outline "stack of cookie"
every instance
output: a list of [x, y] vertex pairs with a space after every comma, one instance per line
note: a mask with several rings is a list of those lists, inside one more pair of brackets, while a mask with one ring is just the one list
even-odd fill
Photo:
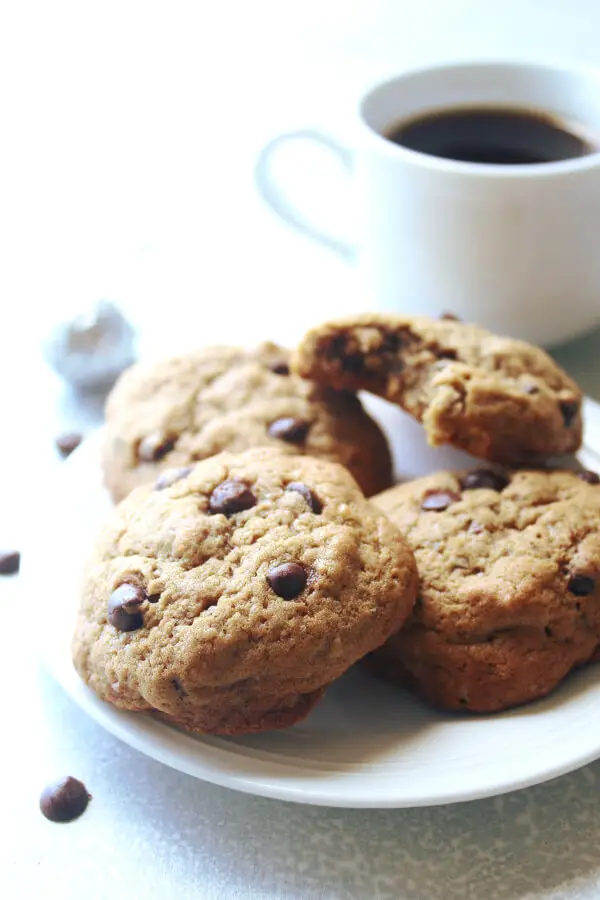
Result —
[[[210, 733], [235, 734], [287, 726], [307, 715], [327, 686], [360, 658], [382, 676], [410, 687], [444, 709], [495, 711], [545, 695], [574, 667], [593, 658], [600, 640], [600, 486], [594, 473], [542, 468], [551, 455], [575, 452], [581, 441], [581, 392], [542, 350], [454, 321], [368, 316], [322, 326], [307, 334], [294, 356], [270, 343], [253, 351], [214, 347], [156, 365], [134, 367], [121, 378], [108, 402], [104, 464], [106, 483], [118, 504], [99, 538], [86, 571], [82, 601], [73, 646], [76, 669], [100, 697], [122, 708], [151, 711], [184, 728]], [[361, 407], [357, 390], [368, 390], [398, 404], [422, 422], [432, 445], [450, 443], [492, 463], [468, 473], [444, 472], [391, 488], [391, 461], [384, 435]]]

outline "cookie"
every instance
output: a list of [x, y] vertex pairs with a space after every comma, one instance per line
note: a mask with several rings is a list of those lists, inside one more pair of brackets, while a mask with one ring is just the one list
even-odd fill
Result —
[[581, 390], [544, 351], [521, 341], [496, 336], [476, 326], [448, 318], [437, 320], [368, 314], [319, 326], [305, 336], [296, 354], [294, 366], [301, 375], [337, 389], [368, 390], [400, 405], [424, 425], [430, 445], [451, 444], [483, 459], [509, 464], [533, 462], [537, 457], [572, 453], [581, 445]]
[[365, 412], [355, 394], [325, 389], [289, 374], [289, 352], [270, 343], [251, 350], [228, 347], [210, 347], [157, 363], [136, 365], [122, 376], [108, 399], [106, 410], [106, 434], [103, 454], [104, 480], [115, 500], [120, 500], [136, 486], [154, 481], [160, 471], [185, 466], [225, 450], [238, 452], [254, 446], [269, 445], [291, 454], [304, 453], [343, 464], [352, 473], [367, 496], [385, 489], [392, 483], [392, 465], [386, 439], [374, 421]]
[[444, 709], [492, 712], [522, 704], [548, 694], [574, 668], [592, 660], [600, 642], [600, 485], [596, 473], [560, 471], [523, 471], [510, 473], [492, 469], [480, 469], [460, 475], [442, 472], [390, 489], [373, 501], [404, 532], [415, 554], [420, 578], [420, 593], [408, 624], [380, 650], [369, 656], [369, 667], [390, 680], [408, 684], [433, 705]]
[[82, 678], [101, 698], [127, 710], [151, 710], [183, 728], [209, 733], [237, 734], [287, 726], [307, 715], [326, 686], [360, 658], [383, 643], [408, 618], [418, 586], [414, 557], [400, 533], [385, 516], [367, 502], [347, 470], [337, 464], [305, 456], [289, 456], [267, 447], [236, 454], [224, 453], [196, 464], [190, 471], [160, 478], [156, 487], [140, 487], [117, 506], [99, 538], [84, 578], [82, 602], [72, 648], [75, 665]]

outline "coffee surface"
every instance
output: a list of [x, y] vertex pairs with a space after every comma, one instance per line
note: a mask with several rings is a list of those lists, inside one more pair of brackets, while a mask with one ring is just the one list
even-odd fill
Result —
[[464, 107], [440, 110], [402, 121], [391, 127], [384, 135], [391, 141], [406, 148], [430, 155], [453, 160], [477, 163], [508, 165], [539, 164], [577, 158], [597, 150], [598, 146], [572, 125], [548, 113], [541, 111], [504, 107]]

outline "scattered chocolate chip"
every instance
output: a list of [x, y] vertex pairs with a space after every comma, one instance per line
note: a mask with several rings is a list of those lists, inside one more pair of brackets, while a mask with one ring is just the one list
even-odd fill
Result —
[[490, 469], [477, 469], [465, 474], [460, 480], [460, 485], [463, 490], [479, 489], [489, 489], [500, 492], [509, 484], [509, 478], [502, 472]]
[[452, 491], [440, 490], [430, 490], [425, 495], [421, 503], [421, 509], [428, 511], [442, 511], [446, 509], [460, 498], [458, 494]]
[[290, 369], [288, 364], [284, 362], [278, 362], [270, 366], [271, 371], [275, 374], [283, 376], [286, 376], [290, 374]]
[[580, 574], [575, 574], [570, 579], [567, 587], [568, 591], [576, 596], [586, 596], [594, 592], [596, 586], [594, 578]]
[[286, 487], [286, 491], [290, 491], [298, 493], [304, 498], [311, 511], [317, 514], [321, 513], [322, 509], [322, 504], [318, 497], [310, 487], [304, 483], [298, 482], [291, 482]]
[[273, 591], [279, 596], [286, 600], [290, 600], [296, 597], [302, 592], [306, 585], [307, 581], [307, 574], [303, 566], [297, 563], [284, 563], [269, 570], [267, 577], [268, 582]]
[[568, 428], [572, 424], [576, 417], [579, 410], [579, 405], [577, 401], [561, 401], [559, 405], [563, 418], [565, 426]]
[[19, 571], [20, 565], [20, 552], [12, 550], [10, 551], [0, 551], [0, 575], [8, 575], [15, 574]]
[[213, 491], [209, 500], [209, 508], [211, 513], [216, 514], [221, 513], [227, 516], [231, 516], [235, 513], [248, 509], [256, 505], [257, 500], [247, 484], [241, 481], [227, 480], [217, 486]]
[[577, 473], [578, 477], [585, 482], [592, 485], [596, 485], [600, 483], [600, 475], [590, 470], [584, 470]]
[[457, 351], [453, 349], [449, 348], [440, 348], [435, 351], [435, 356], [439, 359], [457, 360]]
[[138, 457], [141, 462], [155, 462], [161, 459], [174, 448], [175, 441], [159, 433], [154, 433], [147, 436], [140, 441], [138, 448]]
[[304, 420], [290, 417], [285, 417], [276, 420], [268, 427], [269, 434], [273, 437], [290, 443], [299, 444], [304, 442], [309, 428], [309, 423]]
[[52, 822], [63, 823], [72, 821], [80, 816], [85, 811], [91, 798], [84, 784], [71, 776], [67, 776], [45, 787], [41, 794], [39, 804], [42, 814]]
[[551, 637], [553, 634], [552, 630], [549, 626], [545, 626], [544, 631], [546, 635], [547, 636]]
[[141, 586], [128, 583], [123, 583], [113, 591], [108, 602], [108, 619], [111, 624], [120, 631], [127, 632], [139, 629], [143, 626], [143, 617], [139, 609], [147, 598], [145, 591]]
[[174, 484], [188, 475], [192, 470], [193, 466], [185, 466], [187, 467], [176, 468], [167, 470], [160, 475], [155, 484], [155, 490], [162, 490]]
[[522, 385], [522, 389], [526, 394], [533, 395], [539, 393], [539, 386], [535, 384], [531, 383], [526, 384]]
[[443, 312], [439, 317], [440, 320], [453, 321], [459, 322], [462, 321], [459, 316], [451, 312]]
[[83, 437], [80, 433], [72, 432], [67, 432], [56, 437], [55, 442], [57, 448], [63, 458], [67, 457], [81, 444]]
[[148, 595], [147, 598], [148, 602], [153, 604], [159, 602], [161, 595], [160, 593], [153, 593], [155, 594]]

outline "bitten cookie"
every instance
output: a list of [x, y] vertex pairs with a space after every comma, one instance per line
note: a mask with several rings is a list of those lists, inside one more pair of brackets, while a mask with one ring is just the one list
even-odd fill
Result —
[[420, 593], [408, 625], [368, 659], [370, 667], [390, 680], [406, 683], [438, 708], [490, 712], [505, 709], [546, 695], [575, 667], [592, 660], [600, 640], [600, 483], [595, 473], [523, 471], [512, 474], [490, 469], [481, 469], [459, 475], [443, 472], [392, 488], [373, 501], [404, 532], [416, 556], [420, 579]]
[[574, 452], [581, 444], [581, 390], [544, 351], [521, 341], [496, 336], [476, 326], [449, 319], [404, 318], [371, 314], [321, 325], [305, 335], [293, 363], [299, 374], [334, 388], [365, 389], [396, 403], [423, 423], [430, 445], [451, 444], [481, 458], [512, 464], [523, 463], [536, 457]]
[[128, 710], [152, 710], [184, 728], [209, 733], [237, 734], [287, 726], [304, 717], [318, 700], [324, 688], [361, 657], [378, 646], [403, 624], [412, 609], [417, 585], [415, 559], [399, 531], [363, 497], [355, 481], [342, 466], [310, 457], [284, 455], [269, 448], [259, 448], [237, 455], [225, 453], [199, 463], [188, 473], [163, 473], [154, 487], [140, 487], [115, 508], [97, 543], [85, 577], [82, 602], [73, 643], [74, 664], [83, 679], [103, 699]]
[[288, 351], [270, 343], [251, 350], [228, 347], [211, 347], [157, 363], [136, 365], [123, 375], [109, 397], [106, 410], [106, 433], [103, 456], [105, 481], [115, 501], [123, 498], [136, 486], [154, 481], [161, 470], [185, 466], [225, 450], [238, 452], [254, 446], [269, 445], [292, 454], [303, 453], [341, 463], [349, 469], [367, 496], [385, 489], [392, 483], [392, 465], [386, 439], [374, 421], [365, 412], [355, 394], [325, 389], [289, 374]]

